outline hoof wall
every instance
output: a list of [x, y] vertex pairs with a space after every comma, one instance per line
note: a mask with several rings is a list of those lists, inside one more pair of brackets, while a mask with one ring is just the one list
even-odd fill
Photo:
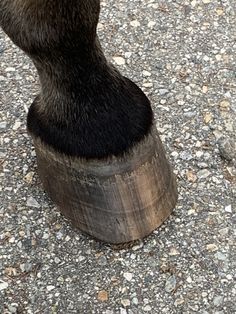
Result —
[[38, 170], [45, 189], [64, 215], [78, 228], [96, 238], [103, 241], [116, 244], [128, 242], [145, 237], [162, 224], [172, 212], [177, 200], [177, 193], [175, 177], [166, 158], [163, 147], [156, 130], [154, 129], [147, 137], [122, 158], [114, 157], [104, 160], [85, 160], [80, 158], [70, 157], [59, 153], [41, 142], [38, 138], [34, 138], [34, 142], [37, 156]]

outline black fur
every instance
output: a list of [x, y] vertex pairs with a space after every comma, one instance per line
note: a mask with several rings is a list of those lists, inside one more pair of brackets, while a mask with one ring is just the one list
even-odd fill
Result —
[[29, 132], [59, 151], [69, 155], [90, 158], [101, 158], [113, 155], [118, 156], [123, 154], [146, 136], [150, 131], [153, 119], [153, 115], [149, 101], [142, 91], [132, 82], [124, 77], [107, 62], [103, 54], [96, 36], [96, 29], [99, 13], [99, 0], [74, 0], [1, 0], [0, 7], [0, 24], [13, 41], [31, 57], [38, 71], [42, 88], [40, 94], [31, 106], [29, 112], [27, 122]]

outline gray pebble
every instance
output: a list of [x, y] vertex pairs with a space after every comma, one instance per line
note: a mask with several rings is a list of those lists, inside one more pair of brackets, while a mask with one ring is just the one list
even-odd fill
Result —
[[217, 252], [215, 255], [215, 256], [218, 260], [225, 261], [227, 260], [227, 255], [224, 254], [220, 252]]
[[17, 305], [13, 303], [13, 304], [8, 305], [8, 309], [10, 313], [17, 313]]
[[98, 264], [101, 266], [103, 266], [107, 265], [107, 258], [105, 256], [101, 256], [98, 260]]
[[32, 197], [30, 197], [27, 199], [27, 203], [26, 203], [28, 207], [31, 207], [40, 208], [40, 204]]
[[218, 144], [220, 155], [223, 158], [229, 161], [230, 161], [236, 157], [236, 144], [234, 140], [233, 139], [225, 138], [221, 138], [218, 142]]
[[170, 276], [167, 280], [165, 284], [165, 291], [170, 293], [171, 292], [176, 288], [176, 279], [175, 275], [171, 275], [173, 276]]
[[216, 296], [215, 298], [214, 296], [213, 302], [214, 306], [218, 307], [219, 306], [223, 303], [224, 299], [223, 296]]
[[159, 89], [159, 94], [162, 96], [168, 93], [169, 91], [166, 89]]
[[6, 121], [2, 121], [1, 123], [0, 121], [0, 130], [2, 130], [6, 129], [7, 125], [7, 122]]
[[180, 158], [183, 160], [188, 161], [192, 159], [192, 155], [189, 153], [185, 151], [184, 151], [180, 153]]
[[210, 176], [210, 174], [211, 174], [209, 170], [205, 169], [198, 171], [198, 173], [197, 174], [200, 179], [204, 179]]

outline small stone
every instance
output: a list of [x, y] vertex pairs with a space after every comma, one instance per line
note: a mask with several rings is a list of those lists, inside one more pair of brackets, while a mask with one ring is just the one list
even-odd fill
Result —
[[236, 157], [236, 145], [234, 141], [234, 140], [227, 138], [220, 138], [218, 142], [218, 145], [220, 156], [228, 161], [230, 161]]
[[6, 129], [7, 125], [7, 122], [6, 121], [2, 121], [1, 123], [0, 121], [0, 130], [2, 130]]
[[194, 118], [192, 117], [196, 116], [196, 112], [190, 111], [186, 112], [182, 115], [188, 118]]
[[32, 268], [32, 264], [28, 263], [23, 263], [25, 264], [20, 264], [20, 270], [23, 272], [21, 273], [26, 273], [30, 271]]
[[145, 70], [142, 72], [143, 76], [147, 77], [151, 76], [151, 73], [148, 71]]
[[65, 238], [65, 241], [68, 242], [71, 240], [70, 236], [68, 234]]
[[126, 299], [123, 299], [122, 298], [121, 303], [124, 307], [129, 307], [130, 305], [130, 300]]
[[213, 117], [212, 113], [205, 113], [204, 116], [204, 122], [207, 124], [212, 121]]
[[211, 1], [212, 0], [202, 0], [204, 4], [209, 4]]
[[213, 133], [217, 141], [222, 137], [222, 132], [218, 130], [214, 130]]
[[216, 11], [217, 15], [221, 16], [222, 14], [223, 16], [224, 10], [221, 8], [217, 8]]
[[81, 262], [85, 260], [87, 258], [84, 256], [79, 256], [78, 260], [80, 261], [78, 262]]
[[212, 243], [211, 244], [207, 244], [206, 247], [207, 250], [213, 252], [218, 250], [218, 248], [216, 244]]
[[169, 256], [170, 255], [171, 256], [175, 256], [180, 254], [180, 253], [176, 248], [172, 247], [170, 250]]
[[48, 291], [53, 291], [51, 290], [55, 289], [55, 286], [51, 285], [49, 285], [46, 287]]
[[214, 296], [213, 302], [214, 306], [218, 307], [222, 304], [224, 299], [223, 296], [216, 296], [215, 298]]
[[100, 30], [104, 29], [104, 25], [102, 23], [98, 23], [97, 25], [97, 29]]
[[124, 277], [127, 281], [131, 281], [133, 276], [133, 274], [128, 272], [126, 272], [125, 274], [124, 272]]
[[30, 264], [32, 263], [26, 262], [24, 267], [25, 271], [26, 272], [30, 272], [32, 270], [32, 266], [34, 265]]
[[125, 55], [126, 60], [127, 59], [131, 58], [132, 54], [132, 52], [125, 52], [124, 57]]
[[29, 197], [26, 204], [27, 204], [28, 207], [31, 207], [40, 208], [40, 204], [32, 197]]
[[177, 151], [173, 151], [171, 154], [171, 156], [175, 157], [173, 158], [178, 158], [179, 154]]
[[184, 299], [176, 299], [174, 303], [174, 304], [177, 308], [177, 306], [183, 304], [185, 302]]
[[220, 110], [225, 111], [227, 111], [230, 107], [230, 102], [227, 100], [222, 100], [222, 102], [221, 100], [219, 104]]
[[180, 158], [183, 160], [188, 161], [192, 159], [192, 155], [189, 153], [185, 151], [182, 151], [180, 154]]
[[202, 158], [202, 157], [204, 153], [201, 151], [196, 151], [196, 154], [195, 154], [197, 158]]
[[189, 209], [187, 213], [189, 214], [187, 215], [192, 215], [196, 214], [196, 210], [193, 208], [191, 209]]
[[209, 61], [209, 57], [207, 55], [203, 57], [204, 62], [205, 61]]
[[4, 290], [8, 288], [8, 283], [3, 281], [0, 281], [0, 291]]
[[97, 299], [102, 302], [104, 302], [108, 301], [109, 296], [108, 298], [108, 292], [104, 290], [100, 290], [102, 291], [99, 291], [97, 295]]
[[113, 57], [113, 59], [117, 65], [124, 65], [126, 63], [124, 58], [119, 56], [115, 56], [117, 57]]
[[225, 207], [225, 211], [229, 213], [232, 213], [232, 208], [231, 204]]
[[147, 306], [143, 307], [143, 309], [145, 312], [149, 312], [153, 310], [152, 309], [150, 305], [145, 305]]
[[62, 232], [57, 232], [56, 234], [56, 238], [59, 240], [61, 240], [63, 237], [64, 236]]
[[62, 227], [62, 225], [60, 224], [56, 224], [55, 226], [55, 230], [60, 230]]
[[226, 119], [224, 122], [225, 128], [227, 132], [234, 132], [234, 124], [233, 120]]
[[30, 172], [24, 177], [24, 181], [29, 184], [31, 184], [33, 180], [34, 172]]
[[13, 304], [8, 305], [8, 309], [10, 312], [11, 313], [17, 313], [17, 304], [13, 303]]
[[186, 280], [188, 283], [192, 283], [192, 279], [189, 275]]
[[226, 261], [227, 260], [227, 256], [224, 254], [220, 252], [218, 252], [215, 254], [215, 258], [216, 258], [221, 261]]
[[18, 130], [20, 128], [21, 124], [21, 122], [20, 121], [16, 121], [12, 128], [14, 131]]
[[176, 279], [175, 275], [171, 275], [173, 276], [170, 276], [167, 280], [165, 284], [165, 291], [170, 293], [171, 292], [175, 290], [176, 286]]
[[[0, 159], [3, 158], [5, 158], [6, 154], [6, 152], [4, 152], [0, 151]], [[2, 168], [1, 165], [0, 167]]]
[[50, 237], [48, 233], [45, 232], [45, 234], [44, 232], [42, 238], [45, 240], [49, 239], [49, 237]]
[[149, 21], [148, 23], [148, 27], [151, 28], [156, 25], [156, 22], [154, 21]]
[[194, 182], [192, 183], [196, 182], [197, 178], [196, 173], [195, 175], [194, 171], [191, 170], [187, 170], [187, 171], [186, 175], [189, 182]]
[[197, 175], [199, 177], [197, 178], [203, 179], [207, 178], [211, 173], [206, 169], [205, 169], [198, 171]]
[[132, 302], [134, 305], [138, 305], [139, 303], [138, 298], [134, 297], [132, 300]]
[[6, 269], [5, 267], [4, 274], [6, 274], [8, 276], [13, 277], [17, 275], [17, 269], [13, 267], [7, 267]]
[[11, 67], [8, 67], [4, 70], [7, 72], [15, 72], [15, 68]]
[[149, 88], [153, 86], [153, 83], [149, 82], [145, 83], [143, 83], [143, 87]]
[[143, 246], [143, 242], [140, 242], [140, 243], [133, 246], [132, 247], [131, 249], [134, 251], [136, 251], [142, 248]]
[[107, 265], [107, 258], [104, 256], [102, 256], [98, 258], [98, 265], [103, 266]]
[[229, 274], [227, 274], [226, 277], [228, 280], [232, 280], [233, 278], [233, 276]]
[[208, 164], [204, 162], [200, 162], [198, 163], [197, 164], [198, 168], [203, 169], [208, 168]]
[[57, 257], [56, 256], [54, 260], [56, 264], [60, 263], [60, 259]]
[[169, 91], [166, 89], [159, 89], [159, 94], [162, 96], [168, 93]]
[[138, 20], [134, 20], [130, 22], [130, 25], [134, 27], [136, 27], [140, 26], [140, 22]]
[[204, 85], [202, 88], [202, 92], [205, 93], [209, 92], [208, 91], [208, 86]]

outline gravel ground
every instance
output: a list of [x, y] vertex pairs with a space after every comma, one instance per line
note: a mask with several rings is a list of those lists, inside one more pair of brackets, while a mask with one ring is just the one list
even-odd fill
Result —
[[1, 175], [0, 234], [0, 313], [100, 313], [104, 314], [181, 313], [236, 313], [236, 272], [235, 201], [236, 179], [235, 144], [236, 118], [236, 2], [231, 0], [163, 0], [106, 0], [101, 3], [102, 10], [99, 26], [99, 35], [107, 56], [124, 74], [134, 80], [151, 99], [155, 113], [160, 134], [178, 178], [179, 202], [173, 214], [164, 225], [144, 240], [129, 246], [113, 246], [102, 244], [72, 228], [69, 222], [62, 217], [44, 192], [37, 174], [35, 155], [31, 141], [26, 132], [26, 113], [39, 87], [37, 74], [30, 60], [0, 31], [0, 121], [1, 142], [0, 161]]

